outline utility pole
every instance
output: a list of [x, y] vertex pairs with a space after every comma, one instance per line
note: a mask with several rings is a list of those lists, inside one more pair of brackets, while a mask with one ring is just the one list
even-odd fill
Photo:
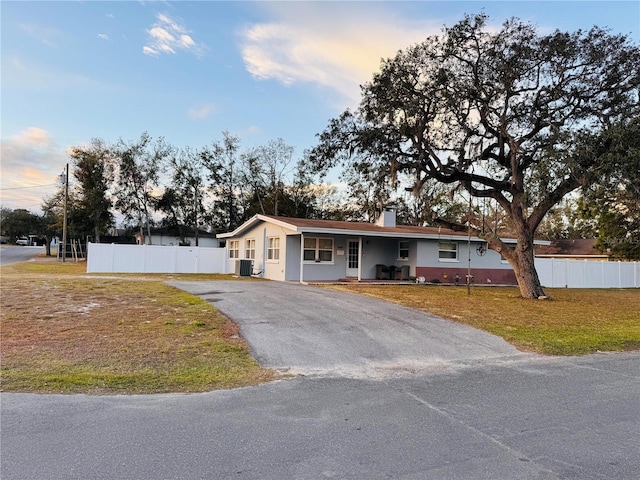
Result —
[[68, 203], [69, 169], [69, 165], [67, 162], [64, 177], [65, 191], [64, 202], [63, 225], [62, 252], [62, 262], [66, 262], [66, 255], [67, 233], [67, 213]]
[[198, 220], [199, 206], [198, 187], [198, 183], [194, 183], [194, 212], [195, 234], [195, 246], [198, 247], [199, 245], [199, 231]]

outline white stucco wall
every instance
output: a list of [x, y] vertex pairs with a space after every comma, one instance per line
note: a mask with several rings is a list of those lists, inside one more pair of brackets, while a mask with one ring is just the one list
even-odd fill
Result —
[[[280, 226], [264, 222], [261, 222], [238, 237], [226, 239], [226, 252], [229, 271], [235, 271], [235, 265], [237, 260], [242, 259], [246, 259], [246, 241], [250, 239], [255, 240], [255, 257], [253, 260], [253, 272], [261, 272], [258, 276], [274, 280], [284, 281], [287, 261], [287, 252], [285, 247], [288, 234], [292, 234], [293, 232]], [[279, 260], [268, 260], [267, 256], [268, 240], [271, 236], [280, 238]], [[229, 258], [229, 248], [231, 240], [239, 240], [239, 259], [234, 259]]]

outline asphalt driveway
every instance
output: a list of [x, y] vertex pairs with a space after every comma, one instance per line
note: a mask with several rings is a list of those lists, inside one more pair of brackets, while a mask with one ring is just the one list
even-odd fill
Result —
[[329, 375], [357, 378], [380, 378], [392, 375], [447, 370], [486, 361], [507, 361], [527, 356], [497, 336], [429, 314], [365, 296], [293, 283], [224, 281], [206, 282], [191, 282], [175, 281], [170, 284], [211, 302], [225, 315], [238, 324], [255, 357], [262, 366], [296, 374], [313, 375]]

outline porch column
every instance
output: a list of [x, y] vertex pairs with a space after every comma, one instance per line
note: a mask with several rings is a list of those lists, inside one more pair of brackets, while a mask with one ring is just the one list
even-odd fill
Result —
[[359, 283], [362, 279], [361, 275], [362, 267], [362, 250], [363, 246], [362, 237], [359, 237], [358, 259], [358, 274], [357, 278]]
[[304, 235], [302, 232], [300, 235], [300, 274], [299, 283], [303, 283], [304, 263]]

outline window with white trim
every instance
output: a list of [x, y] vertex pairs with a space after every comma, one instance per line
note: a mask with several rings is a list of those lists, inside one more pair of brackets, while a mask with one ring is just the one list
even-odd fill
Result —
[[268, 237], [267, 260], [274, 261], [279, 261], [280, 241], [280, 237]]
[[255, 247], [256, 243], [255, 239], [246, 239], [245, 242], [245, 259], [255, 259]]
[[229, 240], [228, 242], [229, 258], [239, 258], [239, 240]]
[[446, 262], [458, 262], [458, 242], [439, 242], [438, 248], [439, 250], [439, 261]]
[[305, 262], [328, 263], [333, 263], [333, 238], [304, 237], [303, 258]]
[[409, 241], [399, 241], [399, 248], [398, 259], [407, 260], [409, 257]]

